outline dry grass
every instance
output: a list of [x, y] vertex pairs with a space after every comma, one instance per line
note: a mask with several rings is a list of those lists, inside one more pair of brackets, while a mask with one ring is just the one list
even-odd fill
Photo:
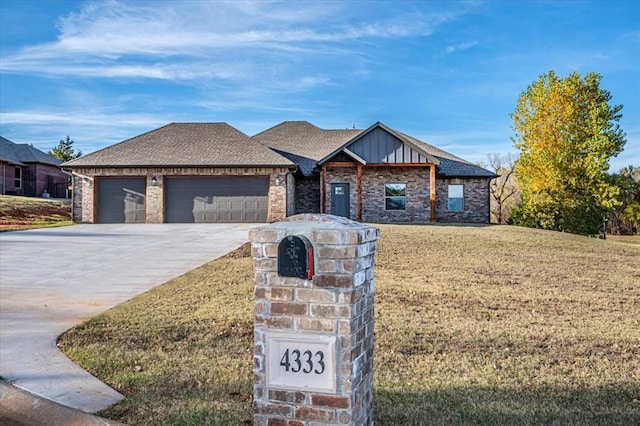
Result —
[[[572, 235], [513, 227], [381, 226], [376, 273], [375, 424], [640, 424], [640, 246], [623, 241], [591, 239]], [[94, 374], [127, 395], [127, 399], [102, 413], [108, 417], [133, 424], [244, 424], [251, 420], [253, 285], [251, 263], [245, 252], [217, 260], [101, 315], [61, 336], [60, 344], [69, 355]]]
[[42, 198], [0, 195], [0, 232], [59, 226], [71, 225], [71, 208], [69, 200], [58, 200]]

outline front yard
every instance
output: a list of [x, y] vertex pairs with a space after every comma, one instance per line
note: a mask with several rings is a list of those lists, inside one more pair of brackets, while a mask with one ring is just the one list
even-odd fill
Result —
[[[470, 424], [640, 424], [640, 245], [623, 241], [590, 239], [580, 236], [506, 226], [382, 226], [376, 263], [375, 421], [377, 425]], [[253, 286], [252, 262], [246, 247], [229, 256], [216, 260], [96, 317], [62, 335], [58, 344], [75, 361], [128, 397], [100, 415], [136, 425], [179, 424], [247, 424], [251, 421]]]

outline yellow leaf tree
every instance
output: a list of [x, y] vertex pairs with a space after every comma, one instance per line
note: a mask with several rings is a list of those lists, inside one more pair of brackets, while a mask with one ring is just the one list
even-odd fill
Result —
[[512, 213], [510, 219], [514, 224], [586, 234], [597, 233], [604, 214], [615, 205], [619, 188], [608, 183], [607, 174], [610, 158], [618, 155], [623, 149], [625, 142], [625, 134], [618, 123], [621, 118], [622, 105], [610, 106], [611, 94], [599, 86], [601, 78], [600, 74], [589, 72], [584, 78], [575, 72], [563, 79], [552, 71], [542, 75], [519, 96], [515, 112], [511, 116], [515, 133], [512, 139], [514, 146], [521, 151], [516, 164], [516, 171], [522, 191], [522, 202]]

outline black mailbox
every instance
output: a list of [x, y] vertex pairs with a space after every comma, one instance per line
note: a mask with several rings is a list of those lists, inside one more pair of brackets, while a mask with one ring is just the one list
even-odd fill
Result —
[[311, 280], [314, 274], [313, 256], [313, 248], [309, 240], [305, 237], [292, 235], [285, 238], [279, 243], [278, 250], [278, 275], [288, 277], [293, 277]]

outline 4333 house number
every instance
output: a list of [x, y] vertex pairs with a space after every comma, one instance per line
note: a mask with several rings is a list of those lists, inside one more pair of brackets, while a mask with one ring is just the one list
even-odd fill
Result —
[[302, 351], [299, 349], [286, 349], [280, 361], [280, 366], [284, 367], [285, 371], [295, 373], [316, 374], [321, 375], [325, 370], [325, 353], [322, 351], [318, 351], [306, 350]]
[[265, 371], [267, 386], [273, 388], [310, 391], [317, 391], [327, 393], [336, 393], [336, 350], [337, 340], [336, 336], [313, 333], [297, 333], [266, 331], [265, 336]]

